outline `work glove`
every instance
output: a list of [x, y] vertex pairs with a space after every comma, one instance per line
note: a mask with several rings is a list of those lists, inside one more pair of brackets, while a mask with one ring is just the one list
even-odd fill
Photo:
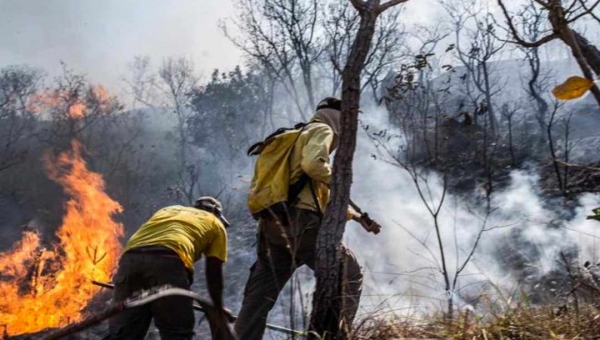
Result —
[[359, 222], [364, 229], [368, 232], [375, 233], [373, 234], [377, 234], [379, 233], [381, 229], [381, 225], [376, 222], [369, 217], [368, 213], [362, 213], [359, 218]]

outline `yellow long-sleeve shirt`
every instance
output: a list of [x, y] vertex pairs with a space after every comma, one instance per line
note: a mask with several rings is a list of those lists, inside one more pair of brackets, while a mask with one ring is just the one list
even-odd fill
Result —
[[[308, 125], [300, 135], [290, 156], [290, 183], [295, 183], [304, 171], [311, 179], [315, 188], [322, 212], [329, 200], [329, 184], [331, 180], [332, 168], [329, 162], [330, 149], [334, 136], [332, 129], [327, 125], [323, 123], [313, 123]], [[317, 211], [315, 203], [308, 184], [299, 193], [297, 207]]]
[[[319, 202], [321, 210], [324, 212], [330, 199], [330, 191], [329, 187], [332, 175], [332, 167], [329, 161], [329, 157], [332, 151], [332, 146], [335, 136], [333, 130], [326, 124], [319, 122], [313, 122], [305, 127], [304, 131], [300, 134], [290, 157], [290, 183], [295, 183], [304, 171], [312, 180]], [[316, 205], [312, 196], [309, 185], [306, 185], [300, 193], [298, 197], [298, 203], [295, 205], [299, 208], [317, 211]], [[356, 214], [353, 209], [349, 209], [348, 216], [349, 220]]]

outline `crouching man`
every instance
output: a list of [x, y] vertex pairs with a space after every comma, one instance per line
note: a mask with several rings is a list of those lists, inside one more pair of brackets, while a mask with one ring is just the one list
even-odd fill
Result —
[[[214, 338], [225, 338], [214, 334], [219, 334], [220, 330], [230, 316], [223, 308], [222, 296], [223, 284], [222, 266], [227, 258], [227, 228], [229, 224], [223, 215], [220, 202], [212, 197], [200, 197], [192, 207], [180, 206], [171, 206], [160, 209], [134, 233], [127, 243], [114, 279], [115, 289], [113, 298], [115, 302], [122, 301], [130, 297], [136, 292], [159, 286], [168, 285], [179, 288], [189, 289], [193, 281], [194, 263], [200, 259], [203, 254], [206, 258], [206, 277], [208, 290], [216, 310], [217, 320], [210, 320]], [[195, 322], [192, 299], [186, 297], [174, 296], [160, 299], [148, 305], [126, 310], [109, 320], [110, 335], [104, 339], [116, 340], [144, 339], [152, 319], [160, 333], [161, 339], [192, 339]]]

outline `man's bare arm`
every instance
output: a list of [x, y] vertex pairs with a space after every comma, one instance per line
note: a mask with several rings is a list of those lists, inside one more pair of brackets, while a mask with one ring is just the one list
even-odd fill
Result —
[[215, 257], [206, 257], [206, 274], [207, 286], [209, 294], [211, 298], [216, 309], [218, 310], [223, 308], [223, 300], [222, 296], [223, 292], [223, 273], [222, 271], [223, 261]]

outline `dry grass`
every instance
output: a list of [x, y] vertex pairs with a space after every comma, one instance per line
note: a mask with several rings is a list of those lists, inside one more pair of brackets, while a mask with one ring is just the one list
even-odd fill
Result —
[[462, 312], [451, 321], [447, 321], [440, 315], [432, 316], [427, 318], [401, 317], [385, 317], [381, 315], [371, 315], [361, 320], [356, 324], [352, 340], [390, 340], [408, 338], [423, 339], [508, 340], [545, 340], [549, 339], [576, 340], [600, 339], [600, 309], [596, 306], [584, 305], [579, 307], [578, 311], [571, 309], [551, 307], [537, 307], [519, 306], [494, 315], [475, 316], [473, 312]]

